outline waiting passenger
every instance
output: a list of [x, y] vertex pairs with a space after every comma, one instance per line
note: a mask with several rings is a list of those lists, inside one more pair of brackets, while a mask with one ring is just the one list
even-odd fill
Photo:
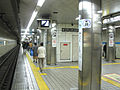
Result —
[[34, 43], [35, 46], [33, 46], [33, 62], [36, 62], [37, 64], [38, 54], [37, 52], [38, 48], [37, 43]]
[[44, 61], [46, 54], [45, 47], [43, 46], [43, 42], [41, 42], [40, 45], [40, 47], [38, 47], [38, 63], [40, 70], [41, 73], [44, 66]]
[[30, 48], [31, 50], [32, 48], [32, 44], [31, 40], [29, 44]]
[[23, 53], [26, 54], [27, 44], [25, 41], [22, 43], [23, 49]]

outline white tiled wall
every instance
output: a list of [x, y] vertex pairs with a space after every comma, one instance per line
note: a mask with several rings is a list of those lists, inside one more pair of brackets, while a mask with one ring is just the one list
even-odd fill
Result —
[[[57, 43], [56, 52], [57, 56], [56, 54], [57, 58], [57, 62], [61, 62], [60, 57], [60, 42], [70, 42], [71, 43], [70, 50], [70, 61], [72, 61], [72, 36], [74, 35], [78, 35], [78, 32], [62, 32], [62, 28], [78, 28], [78, 26], [77, 25], [71, 26], [71, 24], [58, 24], [57, 27]], [[66, 60], [62, 60], [62, 62], [66, 62]]]

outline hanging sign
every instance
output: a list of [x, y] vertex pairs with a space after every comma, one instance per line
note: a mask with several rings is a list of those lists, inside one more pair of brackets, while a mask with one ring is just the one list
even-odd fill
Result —
[[57, 32], [58, 31], [54, 30], [51, 32], [52, 36], [52, 47], [56, 47], [56, 38]]
[[114, 45], [114, 33], [109, 33], [109, 47], [113, 47]]
[[75, 28], [62, 28], [62, 32], [78, 32], [79, 30]]

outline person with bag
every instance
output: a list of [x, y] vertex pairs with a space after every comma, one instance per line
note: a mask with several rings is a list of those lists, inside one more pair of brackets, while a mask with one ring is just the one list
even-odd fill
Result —
[[43, 42], [41, 42], [40, 45], [40, 47], [38, 47], [38, 63], [40, 71], [41, 73], [44, 66], [44, 61], [46, 54], [45, 47], [43, 46]]
[[30, 49], [30, 55], [33, 56], [33, 51], [34, 50]]

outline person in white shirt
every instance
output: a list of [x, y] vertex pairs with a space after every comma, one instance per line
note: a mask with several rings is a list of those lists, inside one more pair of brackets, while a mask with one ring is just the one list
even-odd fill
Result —
[[41, 42], [40, 45], [40, 47], [38, 47], [38, 63], [40, 70], [41, 73], [42, 71], [43, 66], [44, 68], [44, 61], [46, 54], [45, 47], [43, 46], [43, 42]]

